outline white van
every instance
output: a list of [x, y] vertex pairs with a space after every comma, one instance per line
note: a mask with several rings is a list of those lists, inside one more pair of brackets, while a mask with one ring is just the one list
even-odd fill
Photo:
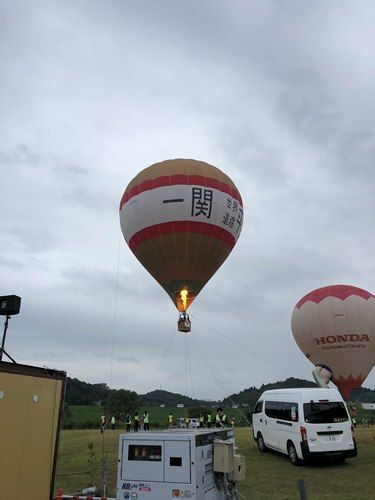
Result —
[[[199, 419], [197, 418], [190, 418], [189, 428], [199, 428]], [[186, 423], [185, 425], [184, 417], [180, 417], [182, 418], [179, 418], [178, 427], [181, 428], [186, 428]]]
[[342, 397], [337, 389], [308, 388], [299, 389], [284, 389], [265, 391], [258, 401], [253, 411], [253, 435], [261, 452], [265, 452], [269, 448], [288, 454], [292, 463], [297, 466], [301, 461], [325, 456], [333, 458], [338, 462], [344, 462], [346, 458], [355, 457], [357, 453], [353, 427], [345, 404]]

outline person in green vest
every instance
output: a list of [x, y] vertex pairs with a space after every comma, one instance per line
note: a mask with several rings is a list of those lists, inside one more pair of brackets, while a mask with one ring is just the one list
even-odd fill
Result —
[[184, 419], [185, 427], [188, 428], [189, 428], [190, 424], [190, 417], [187, 415], [185, 415]]
[[207, 427], [210, 428], [211, 428], [212, 420], [212, 416], [210, 412], [207, 416]]
[[100, 419], [100, 432], [103, 433], [106, 427], [107, 423], [107, 418], [105, 414], [103, 414]]
[[140, 417], [138, 412], [135, 412], [134, 417], [134, 432], [138, 432], [140, 424]]
[[174, 419], [174, 415], [170, 412], [168, 416], [168, 428], [171, 429], [173, 428]]
[[149, 415], [147, 411], [146, 409], [143, 415], [143, 427], [144, 431], [149, 431]]
[[234, 415], [233, 415], [230, 421], [230, 423], [233, 429], [235, 426], [235, 419]]
[[215, 419], [215, 427], [218, 428], [223, 427], [227, 427], [227, 417], [224, 413], [222, 408], [220, 407], [217, 408], [217, 413]]
[[114, 416], [112, 416], [111, 421], [111, 427], [113, 431], [115, 429], [115, 425], [116, 421]]

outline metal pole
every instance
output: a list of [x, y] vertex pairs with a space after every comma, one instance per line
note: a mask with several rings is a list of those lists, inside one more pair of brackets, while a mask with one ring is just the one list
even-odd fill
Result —
[[6, 319], [4, 325], [4, 330], [2, 340], [2, 344], [0, 350], [0, 361], [2, 361], [3, 354], [5, 350], [4, 345], [5, 347], [5, 341], [8, 325], [8, 320], [9, 320], [11, 316], [7, 314]]
[[102, 494], [105, 498], [107, 494], [107, 453], [104, 453], [106, 454], [102, 456]]
[[298, 481], [298, 485], [300, 497], [300, 500], [307, 500], [307, 496], [305, 484], [304, 479], [299, 479]]

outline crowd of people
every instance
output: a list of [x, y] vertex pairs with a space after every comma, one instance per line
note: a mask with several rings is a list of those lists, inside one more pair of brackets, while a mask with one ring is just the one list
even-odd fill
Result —
[[[125, 431], [130, 432], [133, 426], [134, 432], [138, 432], [142, 427], [144, 431], [150, 431], [149, 420], [149, 415], [147, 410], [145, 410], [142, 416], [137, 412], [135, 412], [133, 418], [131, 413], [127, 413], [124, 419]], [[100, 432], [103, 433], [110, 423], [111, 430], [114, 430], [116, 426], [116, 420], [115, 416], [112, 416], [109, 421], [107, 415], [103, 414], [100, 418]]]
[[[223, 410], [220, 406], [216, 411], [216, 414], [214, 420], [211, 412], [205, 415], [201, 413], [198, 418], [199, 424], [199, 428], [211, 428], [213, 424], [215, 428], [230, 427], [228, 426], [235, 427], [235, 417], [233, 416], [229, 420]], [[135, 411], [133, 417], [131, 413], [126, 413], [124, 420], [125, 432], [130, 432], [132, 431], [137, 432], [141, 429], [148, 432], [150, 429], [150, 417], [148, 412], [146, 409], [142, 415]], [[109, 425], [112, 430], [114, 430], [116, 426], [116, 419], [113, 415], [109, 420], [106, 414], [103, 414], [100, 419], [100, 432], [103, 433]], [[170, 411], [167, 421], [167, 426], [170, 430], [175, 427], [176, 423], [174, 415]], [[184, 425], [187, 428], [191, 427], [191, 419], [187, 414], [183, 417]]]

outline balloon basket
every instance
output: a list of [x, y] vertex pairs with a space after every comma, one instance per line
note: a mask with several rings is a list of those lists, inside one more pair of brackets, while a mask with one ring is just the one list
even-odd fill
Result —
[[187, 333], [191, 332], [191, 322], [188, 314], [184, 311], [180, 314], [177, 324], [178, 327], [178, 331], [185, 333]]

